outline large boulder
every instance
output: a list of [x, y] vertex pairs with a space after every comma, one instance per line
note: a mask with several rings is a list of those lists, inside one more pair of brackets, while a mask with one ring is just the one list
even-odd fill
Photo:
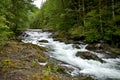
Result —
[[106, 61], [104, 61], [96, 55], [89, 52], [77, 52], [76, 56], [78, 57], [82, 57], [80, 58], [91, 60], [89, 59], [98, 61], [100, 62], [103, 63]]

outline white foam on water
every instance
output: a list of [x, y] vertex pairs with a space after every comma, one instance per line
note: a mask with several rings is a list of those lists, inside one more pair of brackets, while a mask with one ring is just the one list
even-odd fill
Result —
[[42, 63], [44, 62], [41, 62], [37, 63], [43, 66], [47, 65], [48, 62]]
[[[85, 52], [89, 50], [85, 49], [85, 47], [88, 45], [79, 45], [80, 49], [74, 48], [73, 48], [72, 44], [65, 44], [64, 42], [54, 41], [54, 39], [52, 38], [50, 38], [51, 33], [45, 32], [36, 32], [29, 31], [25, 32], [30, 36], [24, 38], [24, 40], [21, 40], [26, 43], [30, 43], [37, 44], [37, 45], [47, 47], [49, 50], [50, 56], [51, 56], [56, 59], [67, 63], [77, 67], [81, 69], [80, 72], [81, 73], [87, 74], [93, 76], [98, 79], [105, 79], [109, 78], [114, 79], [120, 79], [120, 58], [112, 59], [102, 59], [106, 61], [106, 63], [100, 63], [99, 61], [91, 60], [83, 59], [79, 57], [77, 57], [75, 56], [78, 51], [83, 52]], [[41, 43], [37, 42], [40, 40], [46, 40], [49, 42], [47, 43]], [[98, 53], [94, 53], [94, 54], [98, 55], [97, 54]], [[97, 56], [102, 56], [104, 55], [99, 55]], [[89, 52], [93, 52], [91, 51], [89, 51]]]

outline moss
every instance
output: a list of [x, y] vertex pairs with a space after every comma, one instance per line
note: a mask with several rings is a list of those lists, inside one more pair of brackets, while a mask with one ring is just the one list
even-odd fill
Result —
[[51, 74], [47, 75], [47, 76], [43, 74], [41, 75], [36, 74], [32, 76], [32, 79], [35, 80], [62, 80], [62, 78], [61, 78], [57, 75]]
[[[0, 79], [3, 80], [8, 80], [6, 79], [13, 80], [71, 80], [73, 79], [69, 77], [64, 75], [63, 73], [65, 71], [60, 67], [52, 64], [47, 66], [42, 66], [38, 64], [39, 61], [46, 62], [47, 60], [47, 58], [45, 54], [44, 55], [44, 51], [46, 51], [46, 49], [42, 47], [39, 47], [39, 46], [28, 43], [19, 42], [15, 41], [8, 41], [6, 44], [2, 49], [0, 49]], [[60, 72], [61, 70], [62, 72]]]
[[9, 68], [18, 68], [20, 64], [19, 62], [13, 61], [12, 60], [8, 58], [9, 59], [4, 59], [0, 61], [0, 65], [1, 69], [2, 72], [6, 72], [8, 69]]
[[47, 64], [46, 67], [51, 69], [51, 72], [58, 73], [56, 72], [63, 74], [67, 74], [65, 69], [62, 67], [54, 63], [49, 63], [51, 64]]
[[[3, 73], [1, 73], [3, 76], [0, 75], [0, 76], [2, 80], [6, 80], [7, 77], [11, 77], [10, 75], [14, 75], [16, 79], [17, 76], [18, 78], [17, 73], [19, 76], [19, 72], [21, 74], [25, 74], [25, 76], [27, 75], [31, 75], [37, 71], [36, 69], [41, 70], [41, 68], [38, 63], [37, 61], [46, 61], [47, 59], [45, 53], [44, 55], [44, 50], [46, 49], [40, 48], [38, 46], [30, 44], [28, 44], [20, 42], [12, 41], [8, 41], [0, 51], [0, 71]], [[33, 64], [33, 59], [36, 62], [34, 63]], [[12, 78], [12, 79], [9, 80], [14, 80], [12, 76]], [[5, 77], [5, 75], [9, 75], [8, 76]], [[16, 72], [16, 74], [13, 73]], [[29, 78], [28, 80], [30, 80]]]

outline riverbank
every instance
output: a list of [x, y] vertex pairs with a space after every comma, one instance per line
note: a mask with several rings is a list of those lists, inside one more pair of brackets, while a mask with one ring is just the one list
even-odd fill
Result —
[[80, 80], [78, 79], [85, 80], [90, 80], [92, 79], [88, 77], [84, 78], [86, 77], [77, 78], [71, 77], [65, 74], [67, 73], [64, 73], [64, 69], [61, 67], [54, 68], [56, 67], [56, 65], [52, 63], [52, 64], [50, 63], [46, 65], [41, 64], [43, 63], [47, 63], [45, 62], [49, 59], [48, 58], [44, 52], [46, 51], [46, 49], [42, 47], [39, 47], [39, 46], [28, 43], [26, 43], [15, 41], [7, 41], [5, 45], [0, 50], [0, 79], [3, 80]]
[[36, 46], [38, 45], [32, 45], [34, 44], [20, 42], [14, 41], [8, 41], [0, 51], [0, 79], [3, 80], [51, 80], [49, 79], [54, 80], [67, 80], [65, 79], [69, 80], [70, 78], [50, 72], [47, 74], [48, 67], [46, 66], [42, 66], [38, 64], [38, 62], [42, 62], [43, 63], [47, 61], [47, 58], [45, 54], [44, 55], [45, 49], [46, 48], [40, 47]]
[[[81, 49], [82, 47], [82, 45], [86, 45], [86, 44], [79, 41], [69, 40], [65, 37], [63, 37], [67, 39], [66, 40], [65, 42], [64, 39], [60, 38], [64, 41], [60, 42], [54, 41], [52, 41], [51, 37], [55, 37], [52, 39], [57, 40], [59, 40], [59, 35], [58, 33], [58, 37], [53, 36], [56, 35], [53, 31], [52, 34], [54, 35], [50, 35], [51, 33], [46, 32], [39, 30], [33, 30], [33, 33], [32, 31], [28, 30], [27, 32], [23, 33], [23, 42], [20, 41], [22, 40], [16, 41], [14, 40], [10, 41], [6, 41], [6, 42], [0, 50], [0, 79], [5, 80], [47, 80], [92, 80], [92, 78], [88, 75], [80, 74], [78, 75], [73, 72], [75, 71], [79, 71], [78, 69], [73, 66], [68, 64], [65, 62], [61, 60], [60, 61], [50, 57], [52, 55], [48, 53], [46, 55], [46, 52], [50, 52], [52, 49], [54, 54], [54, 46], [56, 46], [56, 49], [60, 50], [58, 54], [60, 56], [59, 54], [63, 54], [63, 58], [68, 58], [69, 56], [64, 55], [67, 54], [68, 54], [71, 52], [71, 47], [73, 47], [72, 49]], [[80, 57], [82, 60], [79, 60], [78, 63], [79, 66], [83, 65], [84, 67], [82, 68], [86, 67], [86, 65], [80, 63], [83, 61], [88, 64], [90, 63], [86, 62], [87, 60], [90, 62], [95, 63], [89, 66], [95, 67], [93, 66], [95, 65], [96, 67], [96, 61], [92, 61], [92, 60], [96, 60], [98, 61], [97, 63], [101, 64], [103, 67], [106, 64], [112, 65], [112, 64], [108, 62], [112, 62], [108, 58], [112, 59], [113, 63], [115, 61], [119, 54], [119, 49], [115, 49], [110, 47], [109, 45], [100, 43], [96, 43], [94, 44], [90, 44], [85, 48], [91, 51], [85, 52], [80, 52], [78, 51], [75, 56]], [[106, 56], [104, 57], [100, 56], [95, 54], [95, 52], [96, 52], [101, 55], [102, 54]], [[37, 44], [44, 45], [46, 48], [40, 46], [36, 46], [39, 45]], [[103, 72], [102, 72], [103, 74], [108, 76], [112, 74], [107, 74]], [[89, 69], [93, 69], [90, 71], [95, 71], [93, 70], [97, 68], [87, 68]], [[70, 48], [70, 46], [69, 43], [74, 43]], [[69, 44], [70, 52], [68, 50], [68, 46], [66, 45]], [[112, 50], [112, 48], [115, 52], [114, 53], [111, 51], [109, 50]], [[117, 77], [113, 74], [112, 76], [116, 78]], [[101, 69], [102, 69], [101, 66], [97, 66]], [[68, 43], [67, 44], [65, 44], [63, 44], [63, 42]], [[68, 61], [70, 59], [67, 59], [64, 61]], [[70, 75], [75, 75], [74, 74], [78, 76], [72, 76]], [[109, 66], [104, 67], [109, 71], [106, 67], [108, 67]], [[30, 44], [33, 43], [34, 41], [34, 44]], [[98, 71], [96, 72], [99, 72], [99, 68]], [[108, 51], [110, 51], [110, 52], [106, 52]], [[82, 67], [78, 68], [81, 69], [81, 68]], [[96, 75], [96, 74], [97, 73], [93, 74]], [[93, 52], [91, 53], [92, 50]], [[27, 42], [28, 40], [28, 44]], [[46, 43], [46, 47], [45, 45]], [[64, 53], [65, 52], [66, 52], [65, 54]]]

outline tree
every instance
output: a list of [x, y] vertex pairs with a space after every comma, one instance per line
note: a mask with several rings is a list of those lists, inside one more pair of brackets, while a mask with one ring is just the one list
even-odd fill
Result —
[[10, 39], [10, 37], [16, 37], [13, 35], [19, 35], [19, 34], [18, 30], [25, 29], [23, 28], [28, 28], [29, 26], [29, 20], [30, 22], [29, 18], [30, 20], [29, 16], [34, 10], [36, 8], [32, 3], [31, 5], [32, 1], [33, 0], [0, 0], [0, 44], [4, 43], [5, 41]]
[[[40, 10], [40, 13], [37, 17], [37, 21], [35, 18], [35, 24], [38, 20], [40, 25], [42, 23], [41, 28], [51, 28], [55, 30], [63, 32], [68, 33], [72, 36], [69, 36], [73, 38], [75, 37], [79, 37], [84, 36], [85, 38], [84, 42], [85, 41], [90, 42], [98, 41], [102, 39], [103, 40], [109, 43], [112, 43], [116, 45], [116, 43], [119, 43], [117, 37], [120, 37], [120, 27], [119, 29], [120, 23], [120, 10], [119, 5], [120, 7], [120, 1], [116, 0], [91, 0], [54, 0], [47, 0]], [[39, 16], [41, 15], [42, 13], [42, 16]], [[39, 25], [38, 28], [40, 27]]]
[[85, 5], [84, 0], [82, 0], [82, 3], [83, 7], [82, 5], [83, 9], [83, 24], [85, 27]]
[[114, 5], [114, 0], [112, 0], [112, 13], [113, 21], [115, 21], [115, 16]]
[[99, 0], [99, 15], [100, 21], [100, 25], [101, 37], [102, 40], [103, 36], [103, 31], [102, 18], [102, 12], [101, 14], [102, 9], [101, 5], [103, 4], [101, 4], [102, 0]]

